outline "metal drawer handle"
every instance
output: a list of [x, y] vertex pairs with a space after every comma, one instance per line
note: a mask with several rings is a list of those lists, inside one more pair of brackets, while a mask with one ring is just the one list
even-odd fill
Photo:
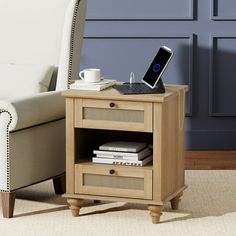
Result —
[[108, 172], [112, 175], [115, 174], [115, 170], [112, 169]]
[[112, 108], [115, 107], [115, 103], [112, 102], [108, 105]]

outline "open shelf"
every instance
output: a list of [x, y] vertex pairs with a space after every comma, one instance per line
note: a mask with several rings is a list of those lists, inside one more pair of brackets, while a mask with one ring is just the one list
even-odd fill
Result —
[[[126, 141], [141, 142], [145, 142], [151, 145], [153, 144], [153, 134], [151, 133], [142, 132], [122, 131], [107, 130], [76, 128], [75, 131], [75, 149], [76, 147], [75, 154], [76, 152], [75, 159], [75, 163], [79, 164], [82, 163], [92, 163], [92, 159], [93, 155], [94, 157], [93, 150], [98, 150], [99, 146], [107, 142], [118, 141]], [[151, 164], [150, 164], [143, 166], [149, 166], [150, 169]], [[97, 164], [93, 163], [95, 165], [100, 165], [102, 164]], [[135, 167], [133, 166], [128, 166], [127, 164], [127, 167]], [[111, 166], [113, 165], [108, 164]]]

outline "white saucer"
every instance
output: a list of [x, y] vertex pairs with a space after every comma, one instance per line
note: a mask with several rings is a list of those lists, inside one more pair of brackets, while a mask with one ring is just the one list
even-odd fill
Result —
[[89, 82], [86, 83], [84, 80], [84, 83], [89, 84], [104, 84], [110, 82], [107, 80], [103, 78], [105, 77], [101, 77], [100, 81], [96, 82], [91, 82], [87, 83]]
[[111, 81], [103, 78], [105, 77], [101, 77], [101, 80], [97, 82], [87, 82], [83, 80], [81, 80], [81, 79], [76, 81], [75, 83], [77, 84], [92, 85], [100, 85], [105, 84], [110, 82]]

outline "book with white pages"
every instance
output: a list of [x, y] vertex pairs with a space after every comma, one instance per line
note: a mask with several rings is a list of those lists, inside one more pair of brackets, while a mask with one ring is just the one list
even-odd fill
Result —
[[110, 151], [96, 150], [93, 151], [93, 154], [104, 156], [109, 156], [110, 158], [114, 158], [118, 156], [120, 157], [124, 157], [135, 158], [142, 159], [142, 158], [151, 154], [151, 150], [148, 148], [146, 148], [137, 153], [123, 152]]
[[80, 79], [75, 81], [74, 83], [70, 84], [70, 89], [81, 90], [85, 90], [100, 91], [110, 87], [116, 83], [116, 80], [105, 79], [103, 78], [102, 77], [101, 81], [92, 83], [85, 82], [85, 81]]
[[125, 160], [115, 159], [101, 158], [93, 157], [92, 160], [93, 163], [108, 164], [126, 165], [131, 166], [143, 166], [147, 164], [153, 160], [152, 155], [149, 156], [141, 160], [137, 161]]
[[144, 155], [142, 155], [137, 157], [131, 156], [116, 155], [112, 155], [98, 154], [95, 156], [98, 158], [104, 158], [113, 159], [128, 160], [137, 161], [142, 159], [150, 155], [151, 153], [151, 151], [147, 152], [142, 154]]
[[116, 155], [101, 155], [97, 154], [96, 157], [98, 158], [102, 158], [115, 159], [126, 160], [137, 161], [142, 159], [148, 156], [149, 155], [151, 154], [149, 152], [148, 155], [141, 157], [124, 156]]
[[138, 152], [147, 146], [147, 143], [141, 142], [135, 142], [119, 141], [115, 141], [113, 142], [109, 142], [102, 144], [104, 145], [99, 146], [99, 150], [115, 151], [126, 152]]

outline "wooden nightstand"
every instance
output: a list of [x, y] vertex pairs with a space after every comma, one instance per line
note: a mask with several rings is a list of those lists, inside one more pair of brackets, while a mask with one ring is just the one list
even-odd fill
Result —
[[[185, 94], [188, 88], [187, 86], [173, 85], [167, 85], [165, 94], [145, 95], [122, 95], [112, 88], [100, 92], [68, 90], [62, 94], [66, 99], [66, 194], [64, 195], [68, 200], [73, 216], [78, 216], [83, 199], [134, 202], [148, 205], [153, 223], [159, 223], [161, 212], [166, 201], [170, 201], [173, 209], [177, 209], [180, 199], [185, 188], [184, 179], [184, 114]], [[153, 163], [142, 167], [99, 164], [92, 163], [93, 151], [106, 142], [118, 140], [127, 141], [147, 142], [153, 146]]]

